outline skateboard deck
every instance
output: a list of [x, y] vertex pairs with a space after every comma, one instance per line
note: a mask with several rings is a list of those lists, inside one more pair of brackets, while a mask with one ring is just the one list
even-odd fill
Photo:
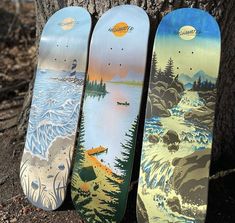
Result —
[[220, 32], [216, 21], [208, 13], [197, 9], [183, 8], [171, 12], [163, 18], [157, 30], [153, 53], [145, 123], [137, 201], [137, 217], [139, 223], [154, 222], [170, 222], [195, 223], [204, 222], [206, 215], [209, 171], [211, 151], [214, 110], [216, 99], [216, 83], [220, 59]]
[[87, 222], [120, 222], [124, 214], [126, 205], [131, 174], [134, 156], [136, 136], [138, 123], [138, 116], [140, 107], [145, 69], [149, 29], [149, 20], [147, 14], [140, 8], [136, 6], [125, 5], [114, 7], [103, 15], [98, 22], [95, 28], [92, 36], [90, 49], [88, 71], [80, 130], [72, 178], [72, 198], [75, 206], [80, 216]]
[[66, 194], [67, 181], [70, 169], [73, 152], [83, 90], [85, 74], [87, 63], [88, 44], [91, 26], [91, 19], [89, 13], [84, 9], [80, 7], [68, 7], [58, 11], [49, 19], [44, 28], [41, 37], [37, 70], [30, 113], [25, 146], [21, 163], [20, 172], [21, 183], [24, 193], [32, 204], [45, 210], [53, 210], [58, 208], [62, 203]]

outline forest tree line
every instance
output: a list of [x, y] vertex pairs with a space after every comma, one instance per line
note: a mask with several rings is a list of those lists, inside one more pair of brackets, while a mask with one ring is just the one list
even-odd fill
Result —
[[174, 79], [177, 78], [174, 74], [174, 62], [172, 58], [169, 58], [169, 59], [164, 70], [160, 69], [162, 68], [157, 69], [157, 63], [158, 63], [156, 54], [154, 51], [152, 59], [151, 72], [151, 82], [156, 83], [154, 82], [160, 81], [167, 82], [165, 83], [171, 84]]
[[89, 93], [90, 90], [90, 92], [94, 92], [100, 94], [106, 94], [107, 92], [106, 88], [106, 84], [104, 83], [102, 77], [98, 83], [97, 80], [93, 80], [91, 81], [89, 77], [89, 74], [86, 81], [86, 89]]
[[196, 79], [194, 82], [191, 90], [196, 91], [206, 91], [215, 89], [216, 85], [215, 87], [215, 84], [210, 81], [206, 80], [207, 81], [202, 81], [200, 76], [197, 81]]

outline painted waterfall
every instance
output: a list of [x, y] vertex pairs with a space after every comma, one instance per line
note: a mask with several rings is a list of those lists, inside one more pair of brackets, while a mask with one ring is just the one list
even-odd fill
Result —
[[138, 192], [138, 205], [137, 209], [139, 222], [161, 222], [198, 223], [204, 222], [207, 205], [207, 198], [208, 182], [212, 137], [214, 110], [216, 99], [216, 85], [220, 56], [220, 33], [217, 24], [209, 14], [197, 9], [179, 9], [165, 16], [159, 26], [156, 34], [152, 62], [150, 82], [146, 115], [144, 136]]

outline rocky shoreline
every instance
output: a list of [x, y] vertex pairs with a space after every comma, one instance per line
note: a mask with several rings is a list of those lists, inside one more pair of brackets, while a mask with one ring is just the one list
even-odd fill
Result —
[[216, 90], [213, 90], [209, 91], [198, 91], [199, 97], [203, 99], [205, 103], [205, 105], [200, 107], [201, 108], [196, 108], [192, 109], [184, 114], [185, 121], [186, 120], [192, 121], [194, 122], [204, 126], [212, 130], [213, 126], [214, 116], [214, 110], [216, 99]]
[[184, 87], [182, 83], [181, 83], [176, 79], [174, 79], [170, 84], [166, 82], [162, 81], [158, 81], [154, 83], [152, 83], [149, 92], [148, 96], [147, 105], [146, 118], [151, 118], [155, 116], [164, 117], [170, 117], [171, 115], [170, 111], [167, 109], [170, 109], [177, 105], [180, 101], [181, 99], [181, 95], [184, 91]]

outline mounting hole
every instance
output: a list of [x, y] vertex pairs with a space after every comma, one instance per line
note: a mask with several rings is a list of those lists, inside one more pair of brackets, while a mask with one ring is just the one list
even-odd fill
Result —
[[65, 46], [68, 48], [68, 45]]
[[64, 62], [66, 62], [66, 59], [64, 59]]
[[121, 64], [118, 65], [123, 66]]
[[109, 66], [112, 64], [108, 63]]
[[56, 46], [59, 47], [58, 43]]
[[192, 53], [193, 54], [194, 54], [193, 50]]
[[179, 69], [179, 67], [176, 68]]
[[192, 70], [192, 68], [189, 69]]
[[122, 51], [125, 49], [121, 48]]
[[178, 53], [181, 53], [181, 51], [178, 51]]
[[109, 49], [112, 50], [112, 48]]
[[55, 61], [58, 59], [54, 58]]

